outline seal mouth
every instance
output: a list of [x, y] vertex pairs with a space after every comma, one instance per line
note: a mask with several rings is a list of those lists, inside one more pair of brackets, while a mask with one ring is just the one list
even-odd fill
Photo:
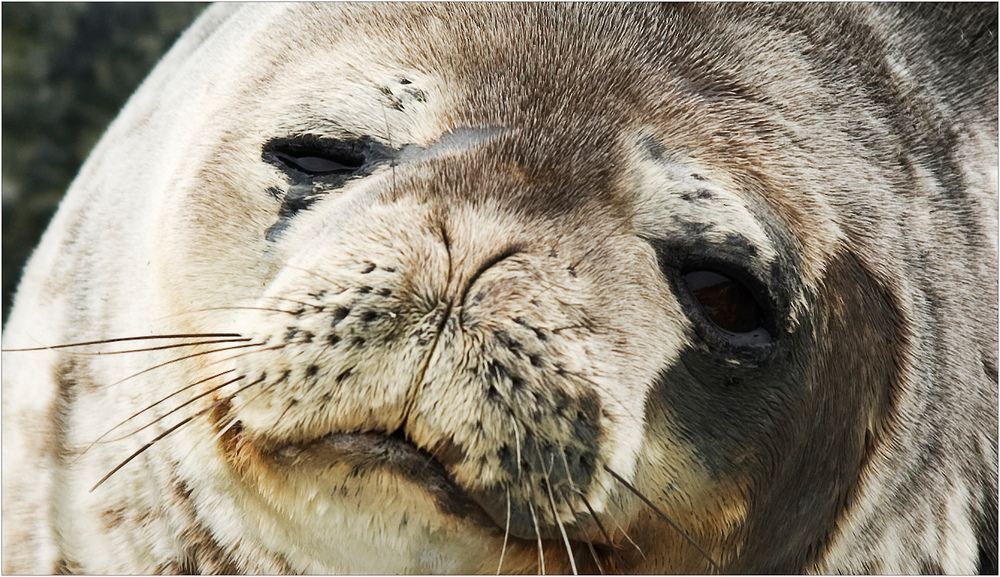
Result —
[[491, 529], [499, 529], [491, 516], [464, 490], [457, 484], [442, 463], [428, 452], [416, 446], [405, 437], [403, 433], [397, 431], [389, 434], [372, 432], [342, 432], [330, 433], [312, 441], [301, 443], [286, 443], [275, 446], [268, 452], [271, 459], [280, 466], [292, 468], [318, 462], [347, 464], [351, 467], [350, 476], [363, 476], [382, 471], [401, 478], [419, 487], [433, 498], [438, 510], [447, 515], [461, 518]]
[[569, 536], [568, 543], [539, 534], [529, 538], [517, 534], [508, 527], [501, 525], [473, 495], [458, 484], [441, 461], [429, 452], [416, 446], [400, 430], [392, 433], [370, 432], [343, 432], [329, 433], [312, 441], [279, 443], [263, 452], [277, 466], [290, 469], [335, 463], [349, 466], [348, 476], [362, 477], [379, 473], [394, 475], [418, 487], [431, 497], [438, 511], [442, 514], [457, 518], [490, 532], [503, 539], [507, 547], [517, 547], [528, 552], [543, 546], [553, 563], [552, 555], [560, 556], [571, 544], [580, 567], [590, 567], [588, 553], [584, 547], [590, 547], [595, 564], [588, 572], [597, 572], [601, 566], [609, 568], [616, 567], [614, 546], [589, 537], [584, 541], [577, 539], [578, 535]]
[[272, 446], [266, 453], [275, 464], [284, 468], [297, 468], [314, 464], [337, 463], [351, 467], [348, 475], [361, 477], [377, 473], [387, 473], [406, 480], [430, 495], [441, 513], [470, 521], [482, 527], [508, 534], [506, 538], [535, 543], [536, 539], [549, 540], [553, 537], [547, 534], [521, 535], [489, 512], [490, 507], [482, 502], [475, 491], [468, 491], [461, 486], [437, 457], [412, 443], [400, 430], [392, 433], [370, 432], [343, 432], [329, 433], [312, 441], [283, 443]]

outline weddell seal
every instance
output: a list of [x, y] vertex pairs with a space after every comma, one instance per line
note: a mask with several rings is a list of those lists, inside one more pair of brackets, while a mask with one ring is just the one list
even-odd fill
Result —
[[723, 572], [965, 573], [997, 570], [997, 5], [282, 5], [214, 6], [187, 32], [128, 103], [84, 166], [27, 269], [3, 338], [3, 563], [6, 572], [152, 573]]

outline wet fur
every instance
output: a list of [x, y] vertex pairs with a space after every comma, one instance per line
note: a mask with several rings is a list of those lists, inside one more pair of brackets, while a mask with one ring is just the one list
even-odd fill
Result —
[[[3, 338], [3, 545], [5, 572], [334, 573], [591, 571], [678, 572], [968, 573], [997, 571], [997, 5], [372, 6], [259, 4], [214, 6], [195, 24], [141, 87], [86, 163], [27, 269]], [[772, 302], [776, 345], [760, 356], [729, 348], [696, 317], [671, 271], [703, 262], [736, 262]], [[269, 147], [300, 134], [361, 141], [391, 158], [318, 196], [278, 169]], [[13, 349], [149, 336], [162, 338], [17, 352]]]

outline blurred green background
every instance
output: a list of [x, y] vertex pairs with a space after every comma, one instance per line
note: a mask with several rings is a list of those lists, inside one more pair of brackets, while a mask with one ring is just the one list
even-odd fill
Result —
[[2, 262], [3, 320], [6, 320], [21, 271], [65, 191], [92, 147], [141, 81], [182, 32], [206, 8], [204, 3], [6, 3], [2, 3], [2, 210]]

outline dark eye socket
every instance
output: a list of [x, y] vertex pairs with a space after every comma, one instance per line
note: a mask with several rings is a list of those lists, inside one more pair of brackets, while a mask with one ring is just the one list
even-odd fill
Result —
[[328, 193], [337, 191], [354, 179], [365, 177], [394, 157], [394, 151], [367, 136], [346, 139], [328, 138], [312, 134], [299, 134], [270, 140], [262, 146], [261, 159], [285, 174], [286, 186], [269, 188], [267, 194], [281, 201], [277, 222], [265, 231], [265, 239], [275, 242], [289, 225], [291, 217], [309, 208]]
[[261, 159], [275, 166], [286, 174], [291, 184], [310, 185], [314, 183], [322, 184], [327, 190], [341, 186], [352, 178], [367, 176], [394, 157], [394, 151], [368, 136], [352, 138], [330, 138], [312, 134], [300, 134], [287, 137], [276, 138], [263, 145]]
[[318, 176], [328, 175], [351, 174], [359, 170], [364, 164], [365, 160], [364, 156], [347, 152], [304, 150], [300, 151], [276, 150], [272, 152], [275, 159], [290, 168], [309, 175]]
[[738, 345], [770, 344], [772, 337], [765, 327], [765, 319], [761, 308], [750, 289], [737, 280], [725, 274], [710, 270], [694, 270], [684, 273], [683, 277], [687, 288], [704, 313], [713, 324], [726, 333], [729, 340]]

